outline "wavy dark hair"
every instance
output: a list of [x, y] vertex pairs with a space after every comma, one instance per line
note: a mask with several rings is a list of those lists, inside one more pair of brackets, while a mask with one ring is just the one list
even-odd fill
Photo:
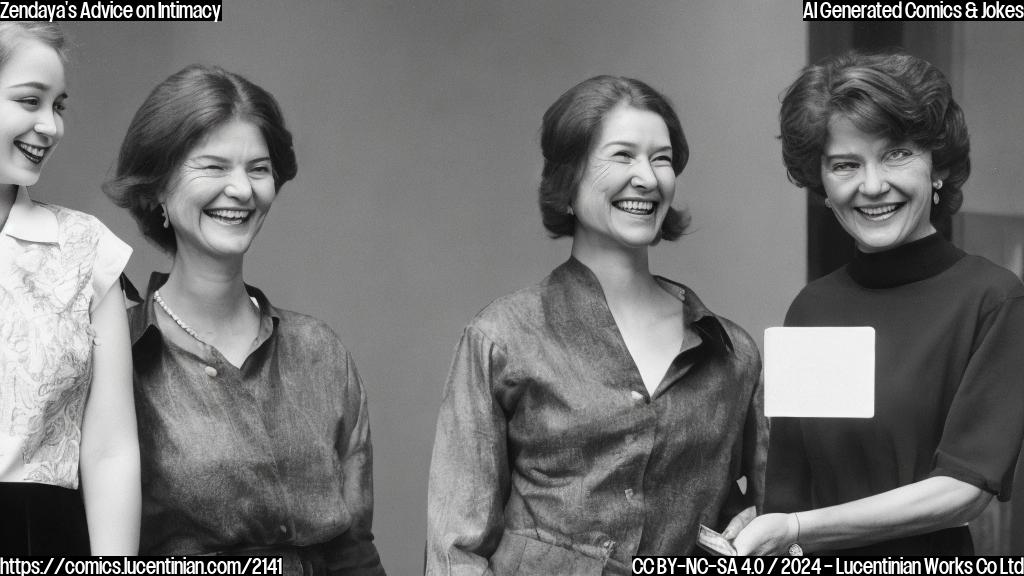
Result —
[[[568, 210], [580, 184], [587, 157], [607, 115], [612, 109], [621, 104], [658, 114], [667, 125], [672, 151], [672, 166], [677, 177], [687, 164], [689, 156], [688, 145], [679, 119], [668, 100], [648, 85], [638, 80], [624, 77], [601, 75], [586, 80], [576, 85], [560, 96], [545, 112], [541, 132], [541, 144], [544, 162], [539, 190], [539, 202], [544, 226], [553, 238], [574, 235], [576, 219]], [[663, 223], [659, 239], [676, 240], [683, 234], [690, 222], [690, 213], [670, 207]]]
[[278, 103], [270, 93], [241, 76], [218, 67], [193, 64], [170, 76], [155, 87], [133, 117], [121, 147], [114, 176], [103, 185], [104, 192], [119, 206], [128, 210], [135, 219], [142, 234], [163, 250], [173, 254], [176, 250], [176, 241], [173, 229], [164, 228], [159, 198], [168, 189], [189, 152], [213, 131], [235, 119], [251, 122], [261, 133], [268, 148], [276, 192], [297, 174], [297, 167], [291, 134], [287, 129]]
[[962, 187], [970, 175], [969, 138], [962, 110], [952, 97], [951, 87], [942, 72], [925, 60], [905, 53], [870, 54], [851, 52], [806, 67], [783, 95], [780, 118], [783, 158], [790, 181], [819, 195], [826, 195], [821, 180], [821, 158], [828, 136], [829, 121], [837, 115], [847, 118], [861, 131], [896, 141], [908, 140], [932, 152], [933, 170], [949, 171], [939, 192], [940, 202], [931, 206], [931, 222], [938, 222], [959, 210], [963, 200]]

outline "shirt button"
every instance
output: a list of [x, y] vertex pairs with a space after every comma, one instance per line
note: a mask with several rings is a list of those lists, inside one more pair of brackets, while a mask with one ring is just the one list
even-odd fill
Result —
[[218, 371], [212, 366], [206, 366], [205, 369], [205, 373], [210, 377], [216, 377], [218, 373]]

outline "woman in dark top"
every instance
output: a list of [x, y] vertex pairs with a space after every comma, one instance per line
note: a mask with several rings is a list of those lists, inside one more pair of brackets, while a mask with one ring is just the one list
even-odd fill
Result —
[[788, 326], [873, 326], [876, 332], [876, 406], [874, 419], [779, 418], [772, 421], [766, 492], [768, 514], [755, 519], [734, 541], [740, 554], [766, 554], [831, 551], [846, 554], [973, 554], [973, 547], [966, 523], [982, 511], [993, 495], [1007, 500], [1024, 429], [1020, 411], [1024, 401], [1024, 354], [1024, 289], [1017, 277], [982, 258], [966, 254], [938, 234], [931, 222], [957, 211], [962, 199], [961, 188], [969, 174], [969, 143], [963, 116], [943, 75], [930, 64], [911, 55], [845, 55], [805, 69], [783, 99], [781, 118], [784, 161], [794, 182], [822, 195], [858, 247], [857, 255], [848, 265], [808, 285], [794, 301], [785, 319]]
[[[710, 312], [688, 288], [648, 272], [648, 248], [660, 240], [679, 238], [688, 216], [672, 208], [676, 178], [688, 160], [688, 148], [677, 116], [663, 96], [639, 81], [600, 75], [571, 88], [546, 111], [542, 128], [543, 172], [539, 196], [545, 226], [555, 236], [572, 236], [572, 257], [539, 284], [494, 301], [465, 328], [445, 389], [430, 472], [427, 573], [431, 575], [512, 575], [627, 574], [634, 554], [686, 554], [694, 551], [699, 524], [737, 533], [761, 496], [766, 424], [761, 415], [758, 348], [740, 327]], [[736, 480], [747, 477], [747, 493], [741, 492]]]
[[132, 213], [144, 234], [173, 257], [170, 274], [153, 274], [145, 301], [129, 311], [142, 464], [142, 553], [164, 555], [238, 554], [283, 557], [283, 574], [383, 575], [371, 532], [373, 502], [369, 429], [366, 398], [351, 357], [325, 322], [274, 307], [262, 292], [243, 283], [243, 259], [282, 185], [297, 174], [292, 141], [274, 97], [245, 78], [218, 68], [193, 65], [158, 84], [135, 115], [122, 146], [115, 177], [106, 187], [107, 193]]

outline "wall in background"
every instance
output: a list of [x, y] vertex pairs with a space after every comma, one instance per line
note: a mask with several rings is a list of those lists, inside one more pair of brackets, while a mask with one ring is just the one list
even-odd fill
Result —
[[1019, 112], [1024, 93], [1024, 61], [1020, 57], [1024, 52], [1024, 34], [1019, 22], [963, 22], [955, 27], [954, 69], [950, 73], [958, 100], [964, 110], [971, 136], [972, 174], [966, 186], [963, 210], [987, 214], [1024, 215], [1024, 120], [1024, 116]]
[[778, 324], [805, 277], [805, 195], [786, 181], [776, 138], [779, 95], [804, 63], [807, 37], [796, 6], [784, 10], [777, 2], [571, 1], [470, 2], [450, 0], [426, 3], [251, 0], [225, 3], [225, 23], [86, 23], [67, 26], [77, 43], [72, 64], [67, 136], [33, 195], [96, 214], [137, 249], [128, 273], [141, 286], [152, 269], [167, 270], [169, 261], [141, 239], [128, 215], [110, 204], [100, 192], [130, 118], [149, 90], [167, 75], [194, 61], [218, 64], [248, 76], [277, 96], [296, 139], [300, 175], [283, 189], [247, 262], [246, 277], [280, 306], [313, 314], [327, 320], [354, 354], [368, 390], [374, 440], [377, 507], [375, 530], [386, 569], [396, 575], [421, 571], [425, 521], [426, 477], [441, 386], [461, 327], [493, 298], [539, 280], [568, 256], [569, 242], [547, 240], [540, 222], [535, 193], [541, 162], [537, 132], [544, 109], [575, 82], [601, 72], [638, 77], [661, 90], [675, 102], [691, 145], [691, 163], [679, 180], [676, 203], [687, 203], [694, 215], [691, 235], [653, 249], [653, 270], [690, 285], [711, 308], [745, 326], [760, 342], [764, 328]]

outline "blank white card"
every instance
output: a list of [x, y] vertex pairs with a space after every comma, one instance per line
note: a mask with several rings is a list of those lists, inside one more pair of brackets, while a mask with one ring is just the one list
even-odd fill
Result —
[[775, 327], [766, 329], [764, 343], [765, 348], [764, 369], [765, 413], [767, 417], [804, 417], [871, 418], [874, 412], [875, 330], [870, 327]]

